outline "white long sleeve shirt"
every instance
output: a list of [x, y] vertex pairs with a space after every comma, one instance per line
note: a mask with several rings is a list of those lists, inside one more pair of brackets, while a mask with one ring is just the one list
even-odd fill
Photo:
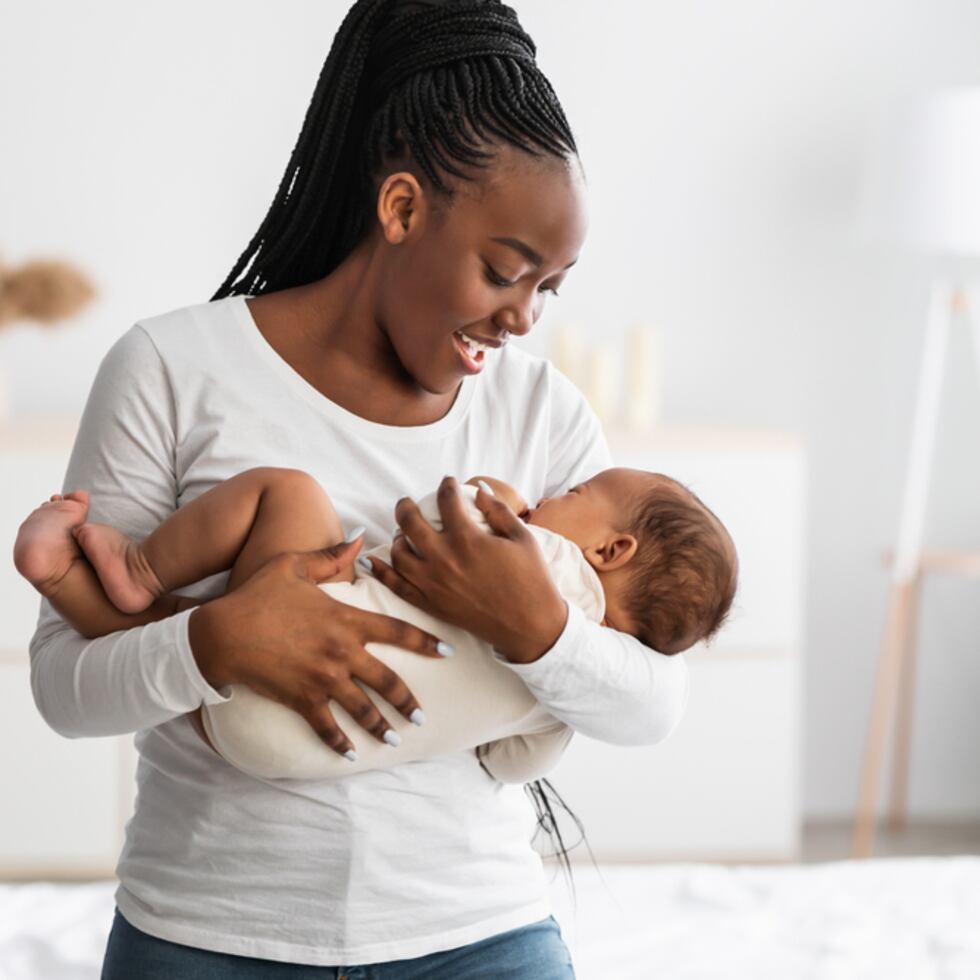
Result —
[[[39, 711], [51, 728], [69, 738], [136, 733], [138, 797], [118, 864], [117, 906], [130, 923], [151, 935], [204, 949], [302, 964], [333, 965], [410, 958], [465, 945], [551, 914], [545, 871], [532, 845], [535, 812], [522, 788], [492, 779], [469, 750], [332, 780], [264, 780], [245, 775], [202, 742], [186, 715], [200, 705], [228, 700], [201, 676], [187, 639], [190, 610], [151, 624], [87, 641], [42, 600], [38, 625], [30, 644], [32, 692]], [[396, 527], [391, 500], [427, 493], [445, 475], [494, 474], [532, 500], [563, 490], [611, 464], [598, 420], [576, 388], [546, 362], [511, 345], [489, 354], [482, 374], [466, 377], [448, 414], [428, 425], [406, 427], [377, 424], [348, 412], [315, 389], [266, 342], [241, 296], [181, 308], [137, 322], [113, 344], [101, 362], [85, 407], [61, 492], [83, 488], [91, 492], [90, 520], [110, 523], [141, 540], [173, 511], [231, 475], [258, 464], [306, 469], [327, 489], [346, 528], [365, 525], [367, 548], [388, 541]], [[654, 744], [673, 731], [685, 707], [688, 678], [684, 657], [658, 655], [629, 636], [590, 622], [571, 604], [565, 628], [553, 647], [532, 664], [508, 664], [552, 715], [588, 736], [621, 745]], [[224, 591], [227, 571], [181, 591], [209, 599]]]

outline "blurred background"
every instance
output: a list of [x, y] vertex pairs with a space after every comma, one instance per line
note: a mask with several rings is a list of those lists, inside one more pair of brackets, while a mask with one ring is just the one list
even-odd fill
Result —
[[[559, 359], [583, 343], [595, 355], [578, 381], [601, 411], [617, 456], [683, 478], [738, 529], [746, 573], [728, 634], [709, 651], [693, 650], [690, 716], [662, 747], [606, 751], [585, 741], [552, 780], [586, 822], [596, 855], [607, 860], [811, 861], [847, 858], [889, 589], [884, 553], [896, 544], [932, 282], [945, 274], [966, 285], [980, 275], [977, 260], [861, 237], [856, 224], [876, 121], [910, 99], [952, 86], [980, 85], [980, 6], [970, 0], [638, 3], [621, 0], [525, 0], [514, 4], [576, 133], [589, 185], [592, 225], [580, 262], [522, 347]], [[0, 383], [5, 387], [3, 543], [8, 549], [23, 513], [12, 502], [30, 456], [45, 498], [60, 483], [76, 423], [99, 361], [112, 342], [137, 319], [209, 299], [243, 249], [272, 200], [346, 2], [60, 3], [4, 4], [0, 49], [0, 265], [56, 256], [85, 270], [97, 293], [78, 315], [46, 327], [24, 320], [0, 328]], [[978, 583], [967, 574], [934, 574], [922, 580], [907, 832], [878, 837], [879, 854], [980, 853]], [[57, 767], [86, 757], [94, 767], [120, 766], [101, 782], [110, 810], [93, 809], [86, 848], [56, 849], [65, 831], [51, 823], [43, 847], [25, 848], [14, 832], [43, 833], [29, 807], [0, 818], [8, 877], [112, 868], [132, 795], [127, 757], [57, 738], [35, 716], [26, 685], [26, 646], [38, 613], [33, 592], [8, 570], [3, 590], [17, 608], [2, 630], [6, 698], [17, 699], [0, 725], [8, 770], [35, 781], [38, 757]], [[929, 548], [980, 552], [980, 388], [971, 336], [959, 321], [951, 329], [923, 538]], [[632, 389], [626, 384], [639, 330], [650, 368]], [[639, 822], [623, 829], [624, 800]]]

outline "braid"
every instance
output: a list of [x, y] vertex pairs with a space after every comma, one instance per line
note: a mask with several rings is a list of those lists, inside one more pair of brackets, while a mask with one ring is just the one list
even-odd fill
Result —
[[498, 0], [356, 0], [343, 20], [322, 68], [298, 138], [270, 208], [257, 231], [212, 299], [243, 293], [255, 295], [316, 281], [336, 268], [371, 228], [378, 182], [389, 164], [415, 165], [437, 194], [450, 201], [455, 194], [449, 177], [470, 181], [493, 164], [496, 144], [507, 143], [534, 157], [548, 155], [566, 160], [578, 153], [574, 137], [552, 86], [535, 63], [536, 45], [520, 26], [515, 11]]
[[[467, 167], [486, 171], [495, 159], [494, 144], [503, 141], [535, 157], [549, 155], [566, 161], [578, 153], [575, 140], [553, 88], [535, 63], [536, 46], [519, 25], [515, 11], [498, 0], [356, 0], [335, 35], [280, 185], [265, 218], [212, 300], [243, 293], [257, 295], [311, 282], [328, 275], [345, 258], [369, 228], [375, 208], [375, 182], [388, 163], [413, 161], [438, 193], [451, 201], [454, 192], [444, 175], [474, 181]], [[567, 850], [549, 801], [548, 790], [581, 829], [581, 824], [547, 780], [537, 780], [524, 786], [537, 811], [539, 827], [550, 834], [570, 876]]]

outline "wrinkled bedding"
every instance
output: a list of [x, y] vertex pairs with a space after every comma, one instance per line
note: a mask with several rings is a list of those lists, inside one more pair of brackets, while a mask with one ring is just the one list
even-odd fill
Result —
[[[980, 977], [980, 857], [886, 859], [796, 866], [638, 865], [574, 865], [576, 909], [563, 876], [556, 868], [552, 884], [556, 915], [573, 956], [579, 980], [659, 980], [735, 980], [975, 980]], [[83, 884], [0, 884], [0, 980], [97, 980], [113, 909], [114, 881]]]

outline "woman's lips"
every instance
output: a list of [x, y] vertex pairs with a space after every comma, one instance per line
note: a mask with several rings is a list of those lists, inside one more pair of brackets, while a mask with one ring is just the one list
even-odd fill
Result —
[[463, 365], [464, 370], [469, 374], [478, 374], [483, 368], [485, 353], [484, 351], [478, 351], [474, 357], [470, 352], [466, 344], [454, 332], [451, 336], [452, 342]]

